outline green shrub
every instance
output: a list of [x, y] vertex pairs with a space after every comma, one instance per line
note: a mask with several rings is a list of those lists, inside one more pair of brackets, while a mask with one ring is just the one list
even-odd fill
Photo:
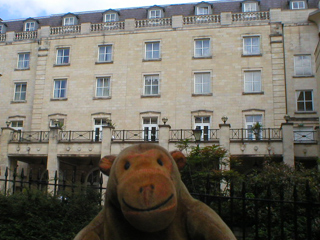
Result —
[[22, 193], [17, 193], [8, 196], [0, 195], [0, 240], [43, 240], [70, 240], [74, 238], [77, 233], [95, 217], [102, 207], [98, 205], [99, 195], [95, 192], [89, 190], [86, 194], [82, 193], [75, 194], [71, 196], [66, 195], [62, 196], [54, 196], [38, 191], [25, 189]]

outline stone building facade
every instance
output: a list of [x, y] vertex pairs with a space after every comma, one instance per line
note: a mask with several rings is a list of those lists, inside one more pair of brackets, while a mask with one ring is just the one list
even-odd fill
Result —
[[[0, 22], [0, 127], [2, 127], [0, 147], [0, 176], [9, 167], [41, 168], [51, 176], [57, 171], [70, 171], [85, 172], [87, 177], [95, 171], [101, 155], [116, 154], [126, 146], [138, 142], [156, 142], [170, 150], [175, 150], [177, 141], [189, 138], [194, 141], [193, 129], [202, 129], [200, 145], [219, 144], [226, 148], [230, 155], [238, 156], [248, 162], [246, 168], [251, 168], [253, 164], [261, 163], [266, 156], [271, 156], [292, 165], [299, 162], [315, 166], [320, 155], [319, 136], [320, 79], [319, 73], [319, 4], [317, 0], [246, 0], [242, 1], [219, 1], [145, 7], [125, 9], [113, 9], [90, 12], [70, 13], [38, 18]], [[255, 132], [252, 126], [262, 127]]]

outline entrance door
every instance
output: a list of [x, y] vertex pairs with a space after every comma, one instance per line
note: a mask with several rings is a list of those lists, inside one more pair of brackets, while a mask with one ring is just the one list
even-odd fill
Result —
[[158, 118], [156, 117], [144, 117], [143, 120], [144, 139], [144, 141], [156, 141], [157, 139], [158, 122]]
[[195, 117], [195, 128], [197, 129], [201, 129], [202, 131], [201, 140], [204, 141], [208, 141], [210, 137], [209, 128], [210, 130], [210, 117], [208, 116], [204, 116], [200, 117]]
[[106, 126], [107, 124], [107, 119], [105, 118], [96, 118], [98, 119], [94, 119], [94, 141], [101, 141], [102, 139], [102, 126]]
[[[255, 139], [256, 137], [256, 136], [253, 131], [252, 129], [251, 131], [253, 124], [254, 126], [257, 122], [261, 124], [262, 124], [262, 115], [248, 115], [247, 117], [246, 115], [246, 120], [247, 138], [250, 139]], [[261, 132], [258, 134], [261, 135]]]

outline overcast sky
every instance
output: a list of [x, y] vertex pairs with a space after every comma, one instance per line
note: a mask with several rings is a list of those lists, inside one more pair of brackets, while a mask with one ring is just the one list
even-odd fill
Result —
[[0, 17], [4, 21], [8, 20], [21, 19], [25, 19], [29, 17], [36, 17], [47, 16], [53, 14], [58, 14], [72, 12], [77, 12], [97, 10], [101, 10], [121, 8], [136, 7], [158, 5], [170, 4], [185, 3], [190, 3], [201, 2], [201, 0], [157, 0], [90, 0], [0, 0]]

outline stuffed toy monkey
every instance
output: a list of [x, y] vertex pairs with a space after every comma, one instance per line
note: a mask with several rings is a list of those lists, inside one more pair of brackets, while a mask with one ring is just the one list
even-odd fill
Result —
[[109, 177], [105, 199], [105, 205], [99, 214], [83, 229], [78, 234], [74, 240], [173, 240], [235, 240], [236, 238], [228, 227], [222, 220], [213, 210], [203, 203], [193, 198], [181, 180], [179, 171], [183, 168], [186, 163], [186, 158], [181, 152], [177, 151], [169, 153], [163, 148], [158, 145], [147, 143], [126, 147], [117, 157], [113, 156], [106, 156], [102, 158], [99, 164], [100, 170]]

